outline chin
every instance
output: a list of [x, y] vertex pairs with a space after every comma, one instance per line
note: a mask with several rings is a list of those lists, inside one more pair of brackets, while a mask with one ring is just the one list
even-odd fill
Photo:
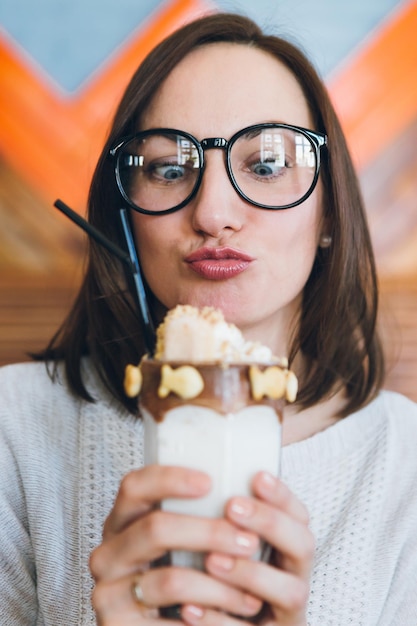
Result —
[[188, 304], [198, 308], [211, 307], [221, 310], [227, 322], [239, 325], [243, 320], [241, 319], [244, 308], [237, 303], [236, 299], [225, 298], [215, 294], [206, 294], [208, 293], [197, 294], [193, 293], [190, 297], [180, 300], [179, 304]]
[[233, 289], [219, 289], [219, 285], [217, 284], [210, 289], [211, 285], [207, 285], [203, 288], [193, 288], [185, 290], [171, 298], [164, 298], [163, 301], [166, 308], [170, 309], [179, 304], [183, 305], [187, 304], [198, 308], [211, 307], [221, 310], [227, 322], [234, 324], [243, 330], [246, 327], [251, 327], [258, 323], [260, 310], [258, 305], [252, 312], [247, 303], [260, 302], [260, 297], [256, 298], [252, 295], [248, 294], [244, 295]]

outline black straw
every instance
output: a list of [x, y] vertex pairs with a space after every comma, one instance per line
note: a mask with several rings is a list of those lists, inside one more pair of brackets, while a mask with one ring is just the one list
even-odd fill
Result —
[[90, 236], [109, 251], [130, 267], [131, 265], [131, 261], [129, 255], [106, 237], [98, 230], [62, 201], [58, 199], [55, 201], [54, 206], [67, 216]]
[[136, 291], [137, 301], [139, 306], [147, 350], [152, 355], [155, 348], [155, 332], [149, 311], [145, 289], [139, 262], [128, 219], [126, 209], [122, 208], [120, 211], [120, 217], [129, 254], [131, 269]]
[[150, 316], [144, 285], [133, 239], [128, 222], [125, 209], [120, 209], [120, 216], [128, 250], [128, 254], [122, 249], [111, 241], [98, 230], [62, 201], [58, 199], [55, 201], [54, 206], [63, 213], [90, 236], [93, 239], [122, 261], [127, 266], [131, 273], [133, 278], [136, 292], [138, 306], [144, 332], [144, 336], [146, 347], [149, 353], [152, 355], [155, 347], [155, 331]]

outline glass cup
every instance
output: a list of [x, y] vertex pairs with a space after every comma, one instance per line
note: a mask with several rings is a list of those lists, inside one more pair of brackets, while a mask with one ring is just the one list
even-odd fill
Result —
[[[144, 420], [145, 438], [145, 463], [188, 467], [208, 473], [212, 482], [212, 488], [206, 496], [195, 499], [166, 499], [160, 505], [165, 511], [213, 518], [222, 516], [226, 502], [233, 496], [251, 496], [251, 481], [258, 471], [267, 471], [275, 476], [279, 475], [281, 442], [282, 415], [285, 402], [286, 372], [278, 366], [235, 364], [195, 364], [168, 363], [145, 358], [141, 363], [142, 387], [139, 399], [140, 412]], [[204, 553], [174, 551], [168, 555], [168, 563], [204, 570]], [[272, 369], [282, 382], [278, 398], [267, 397], [267, 378]], [[264, 547], [256, 557], [261, 559], [266, 552]]]

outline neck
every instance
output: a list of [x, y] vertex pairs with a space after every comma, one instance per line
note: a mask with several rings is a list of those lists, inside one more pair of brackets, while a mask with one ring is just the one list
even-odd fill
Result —
[[293, 310], [282, 312], [278, 320], [275, 315], [263, 320], [252, 325], [242, 326], [241, 324], [239, 327], [246, 340], [257, 342], [269, 347], [274, 355], [278, 357], [288, 357], [294, 330], [297, 326], [297, 322]]
[[297, 408], [297, 405], [287, 405], [284, 411], [283, 434], [283, 445], [286, 445], [304, 440], [326, 429], [337, 422], [340, 418], [338, 416], [346, 404], [345, 390], [341, 390], [328, 399], [314, 406], [304, 409]]

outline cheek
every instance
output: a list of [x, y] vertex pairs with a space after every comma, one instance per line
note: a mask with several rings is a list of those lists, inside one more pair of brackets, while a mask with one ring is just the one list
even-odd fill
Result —
[[133, 216], [133, 228], [136, 245], [139, 257], [143, 267], [150, 265], [152, 261], [157, 261], [160, 256], [167, 247], [169, 240], [169, 234], [170, 230], [167, 226], [167, 220], [163, 220], [159, 217], [149, 216], [136, 213]]
[[144, 277], [152, 292], [160, 299], [162, 293], [169, 293], [179, 278], [175, 275], [176, 269], [175, 255], [173, 252], [174, 243], [173, 238], [173, 233], [177, 233], [178, 225], [172, 224], [173, 220], [167, 219], [171, 216], [164, 216], [164, 219], [160, 219], [150, 216], [138, 214], [133, 217], [134, 234], [139, 260]]
[[268, 243], [264, 250], [268, 249], [270, 256], [270, 263], [273, 268], [274, 274], [282, 280], [296, 280], [299, 288], [301, 282], [306, 281], [311, 271], [317, 253], [317, 249], [321, 231], [321, 211], [317, 202], [313, 200], [292, 209], [288, 209], [287, 213], [275, 216], [277, 220], [270, 220], [265, 231]]
[[284, 248], [288, 253], [295, 249], [305, 251], [301, 256], [310, 255], [312, 250], [316, 250], [318, 245], [321, 231], [321, 211], [315, 202], [308, 203], [308, 199], [305, 204], [284, 211], [278, 215], [272, 215], [264, 227], [265, 237], [270, 241], [274, 240], [279, 247]]
[[154, 265], [159, 263], [161, 259], [160, 251], [164, 251], [165, 247], [161, 236], [163, 229], [158, 231], [155, 224], [151, 222], [150, 216], [133, 215], [133, 227], [136, 246], [137, 251], [141, 267], [146, 279], [149, 283], [149, 276], [153, 269]]

